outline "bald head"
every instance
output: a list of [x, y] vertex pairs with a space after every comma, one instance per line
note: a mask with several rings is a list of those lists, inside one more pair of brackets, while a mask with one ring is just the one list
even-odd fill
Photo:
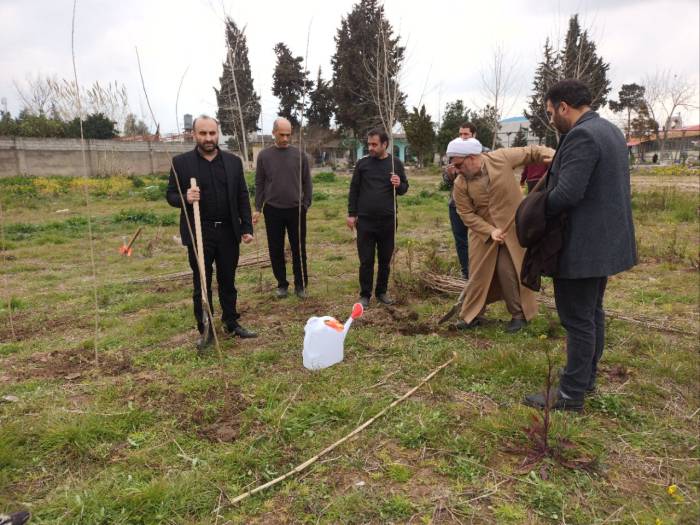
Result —
[[272, 133], [275, 139], [275, 146], [278, 148], [288, 148], [291, 138], [292, 127], [290, 122], [286, 118], [278, 117], [273, 124]]

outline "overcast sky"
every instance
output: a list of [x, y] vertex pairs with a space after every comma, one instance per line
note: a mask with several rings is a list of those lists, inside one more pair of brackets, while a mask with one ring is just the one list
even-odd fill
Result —
[[[521, 115], [546, 36], [561, 41], [571, 14], [578, 12], [583, 26], [589, 28], [603, 58], [609, 62], [614, 98], [622, 83], [641, 82], [645, 75], [666, 68], [698, 82], [698, 26], [700, 14], [697, 0], [528, 0], [491, 1], [439, 0], [424, 1], [384, 0], [386, 15], [408, 49], [401, 83], [410, 107], [423, 102], [436, 122], [446, 103], [461, 98], [473, 109], [485, 104], [480, 78], [496, 46], [501, 46], [516, 66], [520, 99], [508, 104], [506, 116]], [[176, 131], [175, 101], [181, 76], [188, 67], [179, 101], [180, 122], [184, 113], [216, 113], [216, 101], [212, 87], [217, 86], [225, 53], [223, 13], [231, 15], [240, 27], [245, 25], [255, 89], [261, 96], [264, 131], [269, 132], [279, 102], [270, 92], [275, 61], [273, 46], [284, 41], [295, 55], [304, 55], [309, 34], [308, 68], [313, 79], [320, 65], [327, 80], [331, 77], [330, 59], [335, 50], [334, 37], [341, 20], [351, 10], [354, 0], [298, 0], [294, 3], [269, 0], [77, 0], [76, 59], [80, 85], [116, 81], [126, 85], [132, 110], [149, 122], [134, 49], [138, 45], [148, 94], [163, 132]], [[23, 83], [27, 76], [52, 75], [72, 80], [71, 49], [72, 0], [0, 0], [0, 96], [7, 99], [8, 108], [15, 116], [21, 105], [13, 82]], [[697, 123], [698, 113], [684, 113], [684, 124]]]

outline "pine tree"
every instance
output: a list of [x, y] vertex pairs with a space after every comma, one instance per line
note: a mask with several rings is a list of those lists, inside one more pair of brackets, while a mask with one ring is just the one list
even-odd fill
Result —
[[303, 56], [294, 57], [289, 49], [285, 44], [280, 42], [273, 48], [277, 58], [277, 62], [273, 76], [272, 93], [280, 99], [278, 115], [288, 119], [294, 128], [298, 128], [305, 109], [302, 105], [306, 93], [313, 87], [313, 83], [308, 79], [308, 72], [303, 69]]
[[[352, 131], [356, 137], [362, 136], [371, 128], [381, 124], [378, 108], [373, 97], [376, 87], [372, 72], [376, 68], [380, 39], [386, 38], [389, 89], [393, 90], [396, 86], [398, 73], [404, 57], [404, 47], [398, 45], [399, 37], [392, 37], [393, 31], [384, 14], [384, 8], [375, 0], [360, 0], [342, 20], [335, 37], [336, 51], [331, 60], [333, 69], [333, 92], [336, 105], [336, 120], [341, 128]], [[404, 104], [405, 94], [399, 93], [396, 117], [405, 112]]]
[[545, 41], [543, 60], [538, 65], [533, 82], [533, 90], [528, 107], [529, 109], [524, 112], [524, 116], [530, 121], [530, 129], [540, 140], [541, 144], [544, 138], [545, 144], [550, 147], [556, 146], [556, 134], [549, 124], [549, 120], [546, 112], [545, 95], [547, 91], [559, 78], [559, 64], [556, 56], [548, 38]]
[[611, 89], [610, 81], [606, 78], [609, 68], [609, 64], [604, 62], [602, 58], [597, 55], [595, 43], [589, 39], [587, 30], [582, 32], [578, 19], [578, 15], [573, 15], [569, 21], [569, 27], [565, 40], [565, 45], [560, 54], [559, 63], [560, 67], [559, 79], [578, 79], [587, 85], [592, 95], [591, 109], [595, 110], [606, 104], [607, 96]]
[[[261, 110], [260, 98], [254, 90], [253, 82], [248, 55], [248, 50], [245, 36], [232, 19], [227, 17], [226, 28], [227, 56], [223, 63], [223, 70], [220, 80], [220, 89], [213, 88], [216, 94], [218, 108], [217, 115], [223, 134], [232, 135], [234, 147], [241, 151], [246, 142], [245, 135], [258, 129], [257, 124]], [[243, 122], [241, 127], [241, 116], [239, 112], [239, 103]]]
[[426, 111], [424, 104], [419, 111], [415, 106], [412, 112], [403, 120], [403, 127], [405, 131], [407, 140], [410, 146], [411, 150], [417, 157], [418, 163], [421, 167], [430, 161], [434, 151], [435, 139], [435, 133], [433, 123], [430, 116]]
[[524, 113], [530, 122], [530, 130], [548, 146], [555, 147], [557, 140], [555, 131], [550, 125], [546, 113], [545, 96], [550, 87], [561, 79], [578, 79], [588, 86], [592, 95], [591, 109], [595, 110], [605, 105], [611, 88], [607, 75], [610, 65], [597, 55], [595, 43], [589, 38], [588, 31], [582, 31], [578, 19], [578, 15], [573, 15], [569, 21], [569, 27], [560, 54], [555, 53], [548, 38], [545, 43], [543, 59], [538, 65], [533, 82], [533, 89], [528, 109]]
[[310, 101], [309, 108], [307, 112], [308, 126], [325, 129], [330, 128], [331, 120], [333, 116], [335, 106], [332, 89], [329, 81], [322, 80], [322, 74], [321, 67], [319, 67], [315, 90], [311, 92], [309, 97]]
[[616, 113], [627, 111], [627, 115], [626, 138], [629, 139], [632, 129], [632, 113], [638, 113], [643, 106], [646, 107], [644, 100], [645, 92], [645, 88], [635, 83], [630, 84], [623, 84], [618, 94], [619, 101], [609, 100], [609, 106], [612, 111]]
[[513, 147], [524, 147], [528, 145], [527, 137], [525, 128], [520, 127], [518, 131], [515, 136], [511, 145]]
[[462, 100], [456, 100], [455, 102], [447, 103], [441, 124], [436, 138], [437, 148], [440, 153], [445, 153], [448, 143], [459, 135], [460, 124], [471, 121], [477, 116], [472, 111], [465, 107]]

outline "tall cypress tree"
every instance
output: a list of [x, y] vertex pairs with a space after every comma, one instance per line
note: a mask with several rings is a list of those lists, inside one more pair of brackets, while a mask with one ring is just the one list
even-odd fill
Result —
[[533, 90], [528, 107], [524, 114], [530, 123], [530, 130], [542, 141], [549, 147], [554, 147], [557, 141], [555, 132], [549, 125], [545, 102], [545, 95], [550, 86], [554, 84], [559, 78], [559, 68], [558, 59], [547, 37], [545, 44], [543, 60], [538, 65], [533, 82]]
[[313, 87], [313, 83], [307, 78], [308, 72], [303, 69], [303, 56], [294, 57], [289, 49], [285, 44], [280, 42], [273, 48], [278, 60], [274, 71], [272, 91], [275, 96], [279, 98], [279, 115], [288, 119], [294, 128], [298, 128], [305, 109], [301, 106], [304, 101], [304, 95]]
[[609, 66], [596, 52], [596, 45], [589, 37], [587, 30], [582, 32], [578, 19], [578, 15], [573, 15], [570, 19], [564, 47], [561, 52], [559, 61], [560, 65], [559, 79], [577, 79], [585, 83], [590, 89], [592, 96], [591, 109], [596, 110], [607, 103], [607, 96], [611, 89], [611, 84], [607, 77]]
[[435, 133], [433, 123], [430, 116], [426, 111], [425, 105], [422, 105], [420, 109], [413, 107], [413, 111], [406, 116], [403, 121], [403, 125], [406, 135], [407, 140], [410, 146], [411, 150], [416, 156], [421, 167], [430, 162], [434, 151], [435, 137]]
[[[222, 133], [233, 137], [234, 146], [241, 150], [245, 141], [244, 134], [258, 130], [257, 125], [261, 110], [260, 97], [255, 93], [248, 55], [248, 50], [245, 36], [232, 19], [227, 17], [225, 25], [226, 32], [227, 54], [223, 64], [223, 70], [220, 79], [220, 89], [213, 88], [216, 94], [218, 108], [217, 117], [221, 126]], [[241, 120], [238, 107], [239, 101], [243, 119], [243, 129], [241, 129]]]
[[307, 112], [308, 124], [311, 127], [321, 128], [326, 129], [330, 127], [330, 123], [334, 113], [335, 105], [331, 86], [329, 81], [323, 81], [321, 67], [319, 67], [315, 89], [309, 94], [310, 104]]
[[[336, 120], [341, 128], [353, 131], [356, 137], [361, 136], [369, 129], [380, 124], [381, 120], [373, 95], [376, 90], [376, 79], [371, 72], [376, 69], [378, 53], [383, 47], [379, 45], [382, 37], [386, 37], [387, 60], [390, 91], [396, 87], [398, 73], [404, 57], [404, 47], [400, 46], [398, 37], [393, 37], [393, 30], [384, 15], [384, 8], [375, 0], [360, 0], [342, 20], [335, 37], [336, 51], [331, 60], [333, 69], [333, 90], [336, 106]], [[398, 99], [397, 118], [405, 112], [405, 95], [400, 93]]]
[[611, 85], [607, 77], [609, 66], [597, 53], [595, 43], [591, 40], [587, 31], [582, 31], [577, 15], [572, 15], [569, 21], [569, 27], [561, 50], [558, 55], [554, 52], [548, 38], [545, 43], [543, 59], [538, 65], [533, 82], [533, 90], [528, 108], [524, 114], [530, 121], [531, 129], [540, 140], [553, 147], [556, 143], [556, 132], [549, 124], [545, 109], [545, 96], [550, 87], [558, 81], [564, 79], [578, 79], [588, 86], [592, 95], [591, 109], [595, 110], [606, 104]]

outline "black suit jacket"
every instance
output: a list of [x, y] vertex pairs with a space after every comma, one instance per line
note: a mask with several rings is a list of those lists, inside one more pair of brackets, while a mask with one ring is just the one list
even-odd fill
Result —
[[[192, 244], [184, 214], [186, 209], [192, 228], [194, 228], [194, 218], [192, 205], [186, 203], [186, 192], [190, 186], [190, 178], [197, 178], [197, 185], [200, 186], [197, 164], [197, 154], [196, 149], [179, 155], [173, 158], [166, 195], [167, 201], [170, 205], [181, 209], [180, 222], [180, 232], [183, 245], [188, 246]], [[219, 155], [222, 155], [227, 180], [228, 200], [236, 242], [240, 242], [242, 234], [253, 234], [253, 229], [249, 197], [242, 164], [240, 158], [230, 153], [219, 150]], [[177, 187], [176, 174], [178, 179], [185, 203], [184, 209]]]

